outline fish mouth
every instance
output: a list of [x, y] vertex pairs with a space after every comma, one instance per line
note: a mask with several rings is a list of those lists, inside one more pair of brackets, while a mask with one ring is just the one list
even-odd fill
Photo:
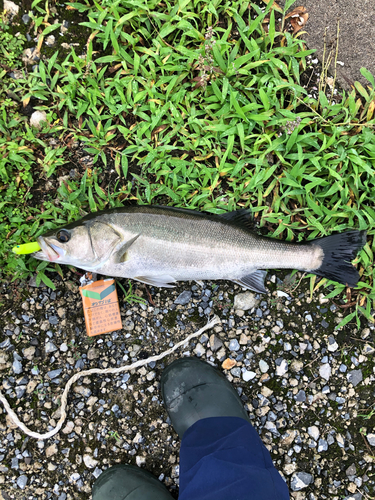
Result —
[[62, 248], [55, 245], [51, 243], [47, 243], [42, 237], [36, 238], [41, 248], [41, 251], [36, 252], [31, 255], [38, 260], [41, 260], [53, 262], [64, 256], [65, 252]]

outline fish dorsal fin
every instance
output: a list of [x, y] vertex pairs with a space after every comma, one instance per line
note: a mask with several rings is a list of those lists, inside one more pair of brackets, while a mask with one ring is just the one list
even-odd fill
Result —
[[264, 284], [264, 280], [268, 272], [262, 270], [258, 270], [254, 272], [241, 278], [236, 280], [231, 280], [249, 289], [258, 293], [267, 293], [267, 291]]
[[137, 234], [136, 236], [126, 242], [119, 250], [117, 254], [117, 257], [115, 261], [117, 263], [122, 263], [127, 261], [128, 259], [128, 251], [129, 249], [138, 238], [141, 234]]
[[219, 217], [223, 218], [227, 221], [250, 230], [254, 229], [253, 222], [252, 212], [247, 209], [240, 209], [235, 211], [219, 214]]
[[169, 288], [173, 288], [176, 286], [171, 284], [176, 282], [176, 279], [169, 275], [161, 275], [159, 276], [140, 276], [134, 277], [134, 279], [149, 285], [152, 286]]

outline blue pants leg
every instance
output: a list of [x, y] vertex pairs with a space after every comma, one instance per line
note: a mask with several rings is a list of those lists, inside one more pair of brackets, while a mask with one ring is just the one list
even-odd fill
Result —
[[289, 500], [289, 492], [286, 484], [274, 466], [270, 455], [253, 426], [243, 419], [236, 417], [213, 417], [200, 420], [190, 427], [185, 433], [182, 440], [180, 454], [180, 489], [179, 500]]

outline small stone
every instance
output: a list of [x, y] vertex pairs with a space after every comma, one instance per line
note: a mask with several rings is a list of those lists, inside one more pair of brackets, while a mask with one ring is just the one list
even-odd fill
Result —
[[63, 433], [65, 434], [69, 434], [73, 431], [74, 427], [74, 422], [70, 421], [68, 421], [66, 425], [62, 430]]
[[317, 441], [320, 435], [320, 432], [317, 426], [312, 426], [308, 427], [308, 432], [309, 436], [313, 438], [316, 442]]
[[19, 374], [22, 373], [23, 369], [21, 362], [15, 359], [12, 365], [13, 370], [15, 374]]
[[287, 373], [288, 369], [288, 362], [284, 359], [283, 358], [278, 366], [277, 361], [276, 359], [276, 375], [278, 376], [282, 376]]
[[144, 457], [137, 456], [136, 459], [136, 464], [139, 468], [140, 467], [146, 463], [146, 458]]
[[331, 375], [331, 367], [328, 363], [324, 363], [326, 364], [321, 365], [319, 369], [319, 373], [322, 378], [328, 381]]
[[88, 352], [87, 353], [87, 357], [89, 360], [93, 360], [98, 358], [99, 356], [99, 351], [95, 348], [90, 348]]
[[45, 348], [45, 352], [48, 354], [54, 352], [58, 350], [56, 346], [51, 342], [47, 342]]
[[227, 359], [226, 358], [222, 364], [222, 368], [228, 370], [232, 369], [237, 364], [235, 360], [228, 358]]
[[125, 330], [130, 331], [134, 330], [134, 328], [135, 326], [133, 321], [129, 319], [125, 321], [123, 326]]
[[51, 379], [53, 379], [57, 377], [62, 373], [62, 369], [57, 369], [55, 370], [54, 370], [47, 372], [47, 376]]
[[246, 370], [246, 371], [242, 373], [242, 377], [245, 382], [249, 381], [255, 378], [256, 377], [256, 373], [252, 371]]
[[28, 24], [30, 20], [30, 16], [28, 14], [24, 14], [22, 17], [22, 22], [23, 20], [24, 24]]
[[305, 402], [306, 400], [306, 395], [305, 391], [301, 390], [297, 393], [296, 397], [296, 401], [299, 402]]
[[249, 339], [248, 336], [243, 333], [242, 333], [240, 337], [239, 343], [241, 344], [239, 345], [247, 345]]
[[305, 488], [310, 484], [313, 482], [313, 477], [311, 474], [304, 472], [296, 472], [298, 473], [294, 473], [291, 479], [291, 487], [292, 491], [299, 491]]
[[88, 468], [95, 468], [98, 463], [99, 462], [90, 456], [91, 455], [85, 454], [87, 455], [83, 455], [83, 460], [85, 464]]
[[324, 439], [319, 439], [318, 444], [318, 449], [317, 449], [319, 453], [323, 451], [327, 451], [328, 449], [328, 442]]
[[269, 369], [269, 365], [263, 360], [262, 359], [259, 363], [259, 367], [262, 373], [267, 373], [267, 372]]
[[237, 310], [241, 310], [246, 311], [250, 309], [251, 309], [257, 305], [259, 301], [255, 298], [255, 294], [249, 291], [250, 292], [241, 293], [236, 295], [234, 299], [234, 309]]
[[[17, 486], [21, 489], [23, 490], [26, 486], [28, 481], [28, 479], [26, 475], [22, 475], [18, 477], [17, 482]], [[5, 2], [4, 3], [5, 5]]]
[[329, 336], [328, 341], [328, 351], [333, 352], [334, 352], [338, 349], [338, 345], [333, 336]]
[[30, 361], [33, 359], [36, 350], [37, 349], [33, 346], [30, 347], [23, 350], [23, 354], [26, 359]]
[[36, 111], [34, 112], [33, 112], [30, 118], [30, 125], [35, 127], [38, 128], [38, 129], [42, 127], [42, 123], [45, 122], [47, 122], [47, 115], [45, 111]]
[[229, 344], [229, 350], [234, 351], [238, 351], [240, 348], [239, 341], [238, 343], [237, 339], [232, 339]]
[[3, 7], [5, 11], [10, 13], [13, 16], [18, 14], [19, 10], [19, 6], [17, 5], [13, 2], [9, 0], [4, 0]]
[[241, 376], [241, 369], [238, 367], [236, 367], [231, 370], [231, 375], [233, 375], [233, 377], [237, 377], [237, 378]]
[[56, 39], [55, 41], [55, 36], [53, 35], [49, 35], [46, 40], [46, 42], [45, 42], [48, 47], [52, 47], [55, 43]]
[[347, 378], [348, 382], [352, 384], [354, 387], [358, 385], [363, 379], [362, 371], [360, 370], [353, 370], [349, 372], [348, 371]]
[[305, 316], [305, 320], [311, 322], [312, 322], [312, 316], [309, 314]]
[[57, 316], [53, 315], [54, 316], [50, 316], [49, 319], [50, 324], [55, 325], [57, 325], [59, 320], [58, 320]]
[[215, 352], [220, 349], [223, 345], [222, 341], [216, 336], [217, 335], [212, 334], [209, 339], [210, 344], [210, 348], [212, 352]]
[[66, 352], [68, 351], [68, 347], [66, 343], [62, 343], [60, 346], [60, 351], [62, 352]]
[[355, 464], [351, 464], [346, 470], [346, 474], [348, 477], [351, 476], [355, 476], [356, 474], [356, 468]]
[[375, 348], [369, 344], [365, 344], [363, 348], [363, 354], [367, 355], [375, 353]]
[[303, 369], [303, 362], [301, 361], [295, 360], [291, 363], [290, 367], [293, 372], [297, 373]]
[[58, 449], [56, 444], [53, 444], [46, 448], [45, 453], [47, 458], [51, 457], [52, 456], [58, 452]]
[[174, 302], [176, 304], [183, 305], [187, 305], [190, 301], [192, 296], [192, 292], [186, 290], [180, 294]]
[[204, 346], [200, 343], [198, 343], [194, 350], [194, 352], [197, 356], [198, 357], [202, 357], [205, 353], [206, 352]]
[[[281, 438], [280, 442], [280, 446], [284, 448], [288, 448], [292, 443], [296, 437], [297, 433], [295, 430], [288, 430]], [[295, 470], [294, 468], [293, 473]]]
[[372, 446], [375, 446], [375, 434], [374, 434], [370, 433], [372, 434], [367, 434], [367, 439], [368, 443]]

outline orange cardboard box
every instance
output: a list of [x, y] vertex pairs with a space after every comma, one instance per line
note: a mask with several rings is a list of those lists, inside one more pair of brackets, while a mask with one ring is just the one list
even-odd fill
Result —
[[79, 288], [82, 297], [85, 321], [88, 336], [94, 336], [122, 329], [122, 324], [115, 282], [114, 279], [100, 280]]

